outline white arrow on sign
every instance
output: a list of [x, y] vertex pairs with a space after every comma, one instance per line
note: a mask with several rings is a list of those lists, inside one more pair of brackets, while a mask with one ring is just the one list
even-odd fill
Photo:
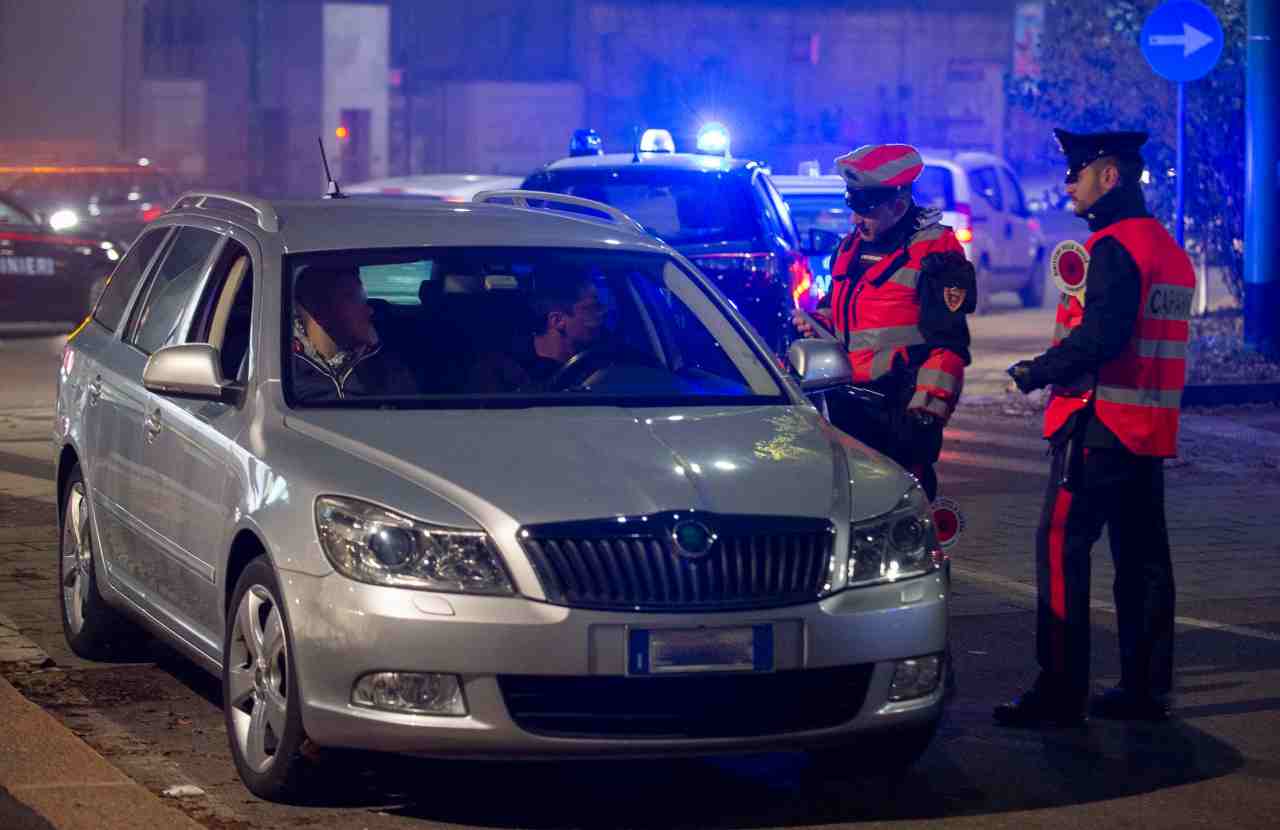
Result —
[[1184, 57], [1188, 57], [1194, 53], [1214, 42], [1213, 38], [1189, 24], [1184, 22], [1182, 26], [1184, 32], [1180, 35], [1153, 35], [1148, 39], [1151, 46], [1182, 46], [1184, 51]]

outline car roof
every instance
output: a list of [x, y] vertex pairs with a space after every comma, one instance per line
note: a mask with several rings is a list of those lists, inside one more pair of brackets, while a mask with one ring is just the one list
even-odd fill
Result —
[[524, 177], [495, 174], [460, 174], [428, 174], [383, 178], [343, 186], [344, 191], [352, 194], [393, 193], [409, 195], [468, 194], [487, 189], [500, 189], [517, 187]]
[[512, 246], [597, 248], [671, 252], [664, 243], [627, 225], [550, 210], [477, 203], [394, 203], [346, 199], [272, 201], [268, 207], [274, 211], [279, 230], [271, 232], [254, 223], [252, 210], [240, 207], [214, 208], [184, 206], [165, 215], [180, 223], [182, 217], [197, 216], [224, 220], [230, 218], [248, 225], [256, 235], [274, 238], [289, 252], [395, 247], [446, 246]]
[[618, 153], [564, 158], [547, 164], [544, 170], [603, 169], [616, 168], [703, 171], [713, 170], [735, 173], [759, 169], [759, 165], [752, 160], [692, 153], [648, 153], [642, 152], [637, 155], [630, 153]]

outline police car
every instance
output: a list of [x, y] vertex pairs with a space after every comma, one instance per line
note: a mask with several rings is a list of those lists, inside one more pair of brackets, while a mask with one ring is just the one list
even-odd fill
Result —
[[[1030, 212], [1017, 176], [1003, 159], [989, 153], [920, 150], [926, 167], [912, 187], [916, 203], [941, 210], [943, 224], [951, 226], [977, 270], [979, 314], [990, 309], [992, 295], [1001, 291], [1015, 291], [1024, 307], [1039, 307], [1044, 300], [1046, 247], [1039, 223]], [[850, 227], [850, 212], [844, 201], [845, 183], [839, 175], [817, 175], [817, 163], [809, 162], [801, 166], [806, 175], [772, 177], [786, 202], [791, 218], [807, 248], [814, 250], [811, 261], [816, 293], [825, 294], [830, 280], [830, 251]]]
[[0, 299], [0, 331], [65, 330], [84, 319], [103, 288], [107, 276], [121, 255], [114, 243], [96, 235], [59, 233], [41, 223], [35, 214], [7, 195], [0, 194]]
[[809, 263], [781, 197], [761, 164], [728, 155], [728, 133], [715, 124], [700, 131], [697, 153], [677, 153], [669, 131], [646, 130], [633, 152], [606, 154], [597, 135], [587, 130], [575, 135], [570, 157], [550, 163], [524, 180], [523, 189], [577, 196], [615, 206], [688, 258], [717, 284], [779, 354], [794, 335], [789, 320], [799, 297], [809, 302], [811, 279]]
[[160, 215], [177, 195], [177, 188], [170, 176], [154, 166], [148, 158], [129, 164], [54, 165], [0, 165], [0, 187], [29, 208], [40, 213], [54, 230], [82, 235], [87, 232], [102, 233], [123, 250], [129, 246], [147, 223]]

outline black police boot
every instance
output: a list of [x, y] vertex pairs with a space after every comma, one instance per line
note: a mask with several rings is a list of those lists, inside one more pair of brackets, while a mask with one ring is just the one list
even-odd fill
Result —
[[1065, 727], [1078, 727], [1085, 723], [1083, 696], [1067, 696], [1054, 689], [1041, 678], [1029, 689], [1010, 702], [997, 705], [993, 712], [994, 721], [999, 725], [1024, 728]]
[[1150, 695], [1132, 692], [1121, 686], [1117, 686], [1092, 697], [1090, 704], [1090, 714], [1101, 719], [1158, 722], [1169, 719], [1169, 702], [1167, 697]]

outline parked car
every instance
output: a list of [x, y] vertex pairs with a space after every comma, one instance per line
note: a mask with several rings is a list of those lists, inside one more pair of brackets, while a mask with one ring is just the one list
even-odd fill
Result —
[[795, 334], [791, 324], [792, 310], [801, 299], [808, 299], [812, 279], [807, 258], [781, 199], [762, 166], [752, 161], [705, 154], [675, 152], [669, 136], [656, 146], [671, 148], [663, 151], [573, 156], [550, 163], [524, 180], [523, 189], [575, 195], [615, 206], [693, 261], [728, 296], [777, 353], [782, 354]]
[[[1046, 283], [1045, 266], [1047, 250], [1038, 220], [1030, 213], [1016, 174], [1001, 158], [987, 153], [922, 150], [925, 169], [912, 187], [916, 202], [942, 211], [942, 222], [953, 228], [978, 274], [978, 313], [989, 310], [992, 294], [1001, 291], [1015, 291], [1024, 306], [1035, 307], [1043, 304]], [[850, 225], [850, 211], [843, 201], [844, 181], [837, 175], [771, 177], [787, 203], [791, 218], [807, 247], [811, 228], [833, 248], [832, 233], [846, 234]], [[826, 285], [830, 279], [829, 253], [817, 248], [812, 255], [816, 258], [815, 284]]]
[[[592, 757], [807, 749], [840, 773], [899, 770], [923, 752], [943, 712], [950, 586], [926, 498], [908, 473], [827, 424], [805, 395], [849, 382], [842, 347], [814, 340], [793, 343], [787, 372], [721, 291], [676, 250], [631, 225], [493, 204], [392, 206], [350, 199], [271, 203], [233, 194], [191, 194], [149, 228], [120, 263], [90, 322], [66, 345], [54, 419], [61, 540], [59, 594], [66, 637], [77, 655], [108, 656], [139, 623], [221, 678], [228, 736], [235, 765], [247, 788], [263, 798], [285, 798], [310, 760], [298, 751], [307, 737], [316, 744], [444, 757]], [[436, 370], [420, 394], [301, 396], [293, 325], [296, 278], [312, 269], [353, 269], [370, 285], [388, 269], [419, 274], [419, 302], [386, 301], [385, 346], [416, 336], [404, 357]], [[504, 311], [570, 277], [587, 280], [605, 335], [537, 389], [478, 392], [440, 370], [504, 348], [519, 332], [501, 327]], [[472, 337], [439, 336], [441, 320]]]
[[148, 164], [99, 164], [95, 165], [36, 165], [0, 167], [0, 186], [31, 209], [38, 212], [56, 230], [77, 233], [96, 232], [113, 241], [120, 250], [126, 249], [146, 224], [168, 208], [178, 193], [177, 187], [170, 175]]
[[77, 234], [56, 232], [40, 221], [37, 215], [7, 195], [0, 193], [0, 331], [67, 331], [85, 318], [100, 294], [120, 254], [114, 242], [89, 232]]
[[453, 202], [468, 202], [478, 193], [489, 190], [512, 189], [520, 186], [523, 177], [482, 174], [423, 174], [417, 175], [385, 178], [342, 186], [342, 191], [348, 195], [370, 198], [439, 200]]

